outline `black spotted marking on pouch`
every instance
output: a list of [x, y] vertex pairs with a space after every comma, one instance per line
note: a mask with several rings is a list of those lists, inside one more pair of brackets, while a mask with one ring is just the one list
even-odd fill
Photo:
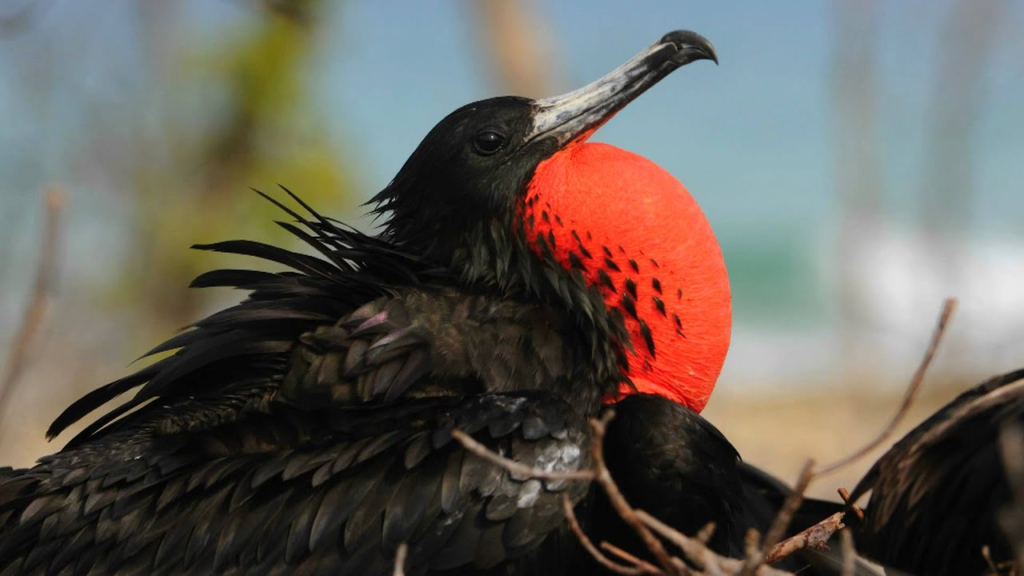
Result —
[[640, 320], [640, 331], [649, 352], [652, 357], [655, 357], [655, 345], [650, 327], [642, 320]]
[[550, 218], [548, 213], [546, 210], [542, 210], [542, 217], [543, 221], [550, 224]]
[[677, 288], [677, 299], [680, 300], [681, 300], [682, 296], [682, 292], [681, 288]]
[[608, 268], [617, 272], [621, 271], [617, 264], [614, 261], [609, 258], [605, 258], [605, 264]]
[[654, 258], [650, 258], [650, 261], [652, 265], [656, 268], [660, 269], [660, 265], [658, 263]]
[[549, 230], [547, 234], [548, 239], [552, 248], [553, 249], [557, 249], [557, 246], [555, 236], [554, 237], [553, 231]]
[[654, 278], [652, 281], [652, 286], [655, 291], [659, 294], [662, 294], [662, 288], [660, 280], [658, 278]]
[[575, 229], [571, 229], [571, 234], [575, 240], [579, 243], [582, 243], [582, 240], [578, 233]]
[[619, 252], [623, 254], [625, 254], [625, 252], [624, 248], [620, 245], [618, 246], [617, 247]]
[[611, 258], [613, 255], [610, 249], [606, 246], [602, 246], [602, 248], [604, 252], [606, 257]]
[[637, 286], [635, 282], [630, 278], [626, 278], [625, 283], [625, 289], [630, 295], [633, 299], [637, 299]]
[[584, 245], [582, 240], [576, 230], [570, 230], [573, 237], [577, 242], [579, 250], [584, 257], [588, 259], [592, 259], [592, 255], [589, 251]]
[[587, 268], [577, 255], [573, 252], [571, 250], [568, 254], [570, 263], [572, 269], [577, 270], [586, 271]]
[[543, 233], [539, 232], [536, 235], [536, 242], [541, 253], [544, 256], [551, 259], [555, 259], [554, 258], [553, 254], [545, 238]]
[[629, 264], [634, 271], [634, 272], [639, 273], [639, 268], [637, 262], [633, 259], [631, 258], [627, 260]]
[[559, 226], [563, 226], [562, 220], [561, 220], [560, 216], [556, 214], [555, 216], [555, 220], [556, 222]]
[[654, 304], [659, 313], [664, 317], [666, 316], [666, 311], [664, 302], [658, 297], [654, 296], [653, 298]]
[[636, 301], [628, 294], [623, 293], [621, 300], [622, 307], [628, 315], [635, 319], [639, 319], [638, 318], [636, 307]]
[[676, 334], [686, 339], [686, 337], [682, 330], [682, 326], [681, 321], [677, 313], [673, 313], [672, 315], [676, 325]]
[[586, 234], [588, 240], [593, 240], [593, 238], [591, 232], [588, 231]]
[[609, 274], [602, 269], [600, 269], [597, 271], [599, 283], [610, 289], [613, 293], [617, 293], [617, 289], [616, 289], [612, 280]]
[[535, 227], [535, 219], [533, 214], [532, 213], [528, 215], [527, 220], [527, 225], [530, 230], [533, 230]]

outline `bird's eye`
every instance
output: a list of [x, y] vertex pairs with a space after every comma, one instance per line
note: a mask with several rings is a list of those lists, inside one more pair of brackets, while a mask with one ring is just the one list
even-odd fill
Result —
[[476, 152], [482, 155], [490, 155], [500, 150], [504, 143], [505, 139], [501, 134], [493, 131], [485, 131], [476, 135], [474, 142], [474, 148]]

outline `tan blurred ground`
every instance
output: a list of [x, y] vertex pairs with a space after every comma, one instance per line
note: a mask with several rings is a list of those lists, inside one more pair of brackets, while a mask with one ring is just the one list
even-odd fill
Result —
[[[891, 420], [902, 398], [903, 390], [895, 388], [877, 389], [827, 390], [816, 392], [793, 391], [789, 392], [744, 394], [736, 389], [718, 391], [703, 415], [715, 424], [737, 448], [744, 459], [775, 474], [788, 483], [793, 483], [807, 459], [812, 458], [820, 464], [826, 464], [853, 452], [874, 438]], [[851, 489], [870, 466], [888, 447], [913, 427], [974, 383], [930, 385], [927, 381], [907, 417], [889, 440], [861, 460], [840, 471], [817, 480], [808, 491], [813, 496], [838, 500], [836, 490], [839, 486]]]

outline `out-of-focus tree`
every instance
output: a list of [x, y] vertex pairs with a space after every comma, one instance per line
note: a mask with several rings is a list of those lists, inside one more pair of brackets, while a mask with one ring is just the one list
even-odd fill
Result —
[[[255, 25], [215, 53], [200, 46], [182, 62], [172, 62], [158, 80], [162, 94], [175, 94], [180, 83], [204, 83], [212, 87], [216, 109], [196, 111], [188, 104], [162, 98], [170, 107], [208, 120], [198, 131], [187, 122], [164, 122], [161, 147], [174, 162], [142, 163], [135, 167], [135, 223], [138, 246], [130, 256], [138, 258], [129, 275], [118, 281], [117, 300], [129, 299], [148, 314], [147, 330], [160, 335], [197, 319], [204, 294], [185, 290], [182, 282], [210, 267], [210, 257], [185, 249], [193, 243], [243, 237], [286, 242], [284, 235], [275, 236], [273, 221], [284, 215], [248, 191], [248, 187], [267, 188], [281, 183], [320, 207], [343, 201], [351, 188], [339, 156], [319, 128], [321, 121], [308, 99], [303, 67], [315, 38], [318, 2], [309, 0], [293, 2], [267, 2]], [[145, 13], [151, 20], [148, 29], [157, 29], [166, 9], [151, 2]], [[153, 61], [162, 62], [159, 45], [151, 45]]]
[[476, 16], [478, 40], [488, 56], [490, 79], [501, 92], [535, 98], [550, 95], [558, 86], [554, 76], [558, 69], [553, 63], [553, 35], [536, 3], [532, 1], [512, 2], [501, 0], [470, 0], [469, 5]]
[[[863, 346], [865, 312], [861, 279], [856, 276], [862, 271], [856, 266], [859, 246], [858, 238], [877, 231], [881, 221], [883, 192], [877, 123], [876, 80], [875, 63], [878, 40], [877, 26], [878, 6], [874, 0], [843, 0], [835, 4], [835, 36], [833, 62], [834, 144], [839, 216], [836, 243], [837, 276], [835, 283], [837, 318], [843, 346], [848, 358], [859, 358], [858, 349]], [[843, 370], [852, 380], [860, 377], [856, 370]]]
[[929, 146], [921, 210], [924, 228], [933, 251], [933, 256], [947, 280], [959, 281], [962, 268], [962, 256], [958, 247], [962, 245], [969, 229], [976, 199], [972, 174], [972, 136], [975, 132], [986, 89], [985, 75], [990, 58], [1001, 10], [999, 2], [976, 2], [969, 0], [955, 0], [939, 37], [938, 72], [933, 89], [930, 115], [932, 135], [928, 140]]

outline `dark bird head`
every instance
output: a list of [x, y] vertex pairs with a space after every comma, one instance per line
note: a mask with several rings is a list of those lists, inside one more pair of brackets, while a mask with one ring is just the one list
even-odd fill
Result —
[[667, 35], [601, 79], [565, 95], [537, 100], [514, 97], [494, 98], [470, 104], [451, 113], [430, 131], [387, 188], [375, 197], [376, 212], [389, 215], [381, 235], [406, 251], [450, 269], [469, 285], [495, 287], [511, 295], [539, 297], [564, 304], [593, 329], [620, 338], [627, 372], [636, 390], [664, 395], [700, 411], [708, 399], [728, 348], [731, 315], [728, 282], [719, 247], [704, 216], [682, 185], [665, 171], [639, 156], [605, 145], [584, 143], [597, 129], [631, 101], [678, 68], [698, 60], [717, 60], [711, 43], [695, 32], [677, 31]]

